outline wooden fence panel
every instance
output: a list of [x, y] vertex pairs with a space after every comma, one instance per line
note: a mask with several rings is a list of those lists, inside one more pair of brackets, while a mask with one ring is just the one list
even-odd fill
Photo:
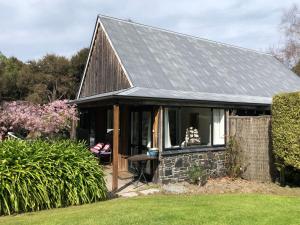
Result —
[[243, 159], [244, 163], [242, 164], [246, 165], [246, 170], [243, 175], [243, 178], [250, 180], [255, 180], [265, 182], [271, 181], [274, 173], [274, 162], [272, 153], [271, 134], [271, 116], [230, 116], [229, 121], [229, 132], [230, 136], [234, 136], [238, 142], [244, 155]]

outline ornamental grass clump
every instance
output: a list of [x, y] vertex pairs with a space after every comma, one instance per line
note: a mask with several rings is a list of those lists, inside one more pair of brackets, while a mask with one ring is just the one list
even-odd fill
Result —
[[84, 143], [73, 142], [69, 140], [57, 141], [48, 141], [36, 140], [32, 141], [14, 140], [7, 140], [0, 143], [0, 215], [8, 215], [13, 213], [17, 213], [69, 206], [95, 202], [106, 198], [107, 189], [105, 184], [103, 171], [93, 156], [87, 150]]

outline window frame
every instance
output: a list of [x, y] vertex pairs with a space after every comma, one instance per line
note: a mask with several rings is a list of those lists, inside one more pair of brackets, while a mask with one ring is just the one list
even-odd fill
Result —
[[[227, 124], [226, 108], [218, 107], [207, 107], [209, 106], [203, 107], [181, 106], [166, 106], [164, 107], [163, 108], [163, 121], [165, 121], [165, 109], [174, 109], [177, 111], [179, 115], [176, 122], [178, 126], [177, 130], [180, 130], [180, 128], [182, 124], [181, 120], [180, 122], [181, 116], [182, 108], [195, 108], [193, 109], [201, 108], [210, 109], [211, 121], [211, 145], [207, 146], [207, 145], [194, 146], [176, 147], [165, 147], [165, 122], [163, 122], [163, 132], [162, 139], [163, 137], [162, 143], [163, 151], [184, 150], [206, 149], [210, 149], [224, 147], [226, 146], [226, 142]], [[223, 109], [224, 111], [224, 144], [214, 144], [213, 137], [214, 132], [213, 119], [213, 109]]]

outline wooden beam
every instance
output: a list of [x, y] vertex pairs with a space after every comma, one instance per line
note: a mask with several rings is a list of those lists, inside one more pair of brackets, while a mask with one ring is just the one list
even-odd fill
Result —
[[118, 164], [119, 146], [119, 121], [120, 113], [119, 105], [114, 105], [113, 108], [113, 167], [112, 186], [112, 191], [116, 191], [118, 188]]
[[163, 119], [163, 115], [164, 111], [162, 106], [160, 106], [159, 109], [159, 114], [158, 119], [159, 117], [158, 124], [158, 147], [160, 152], [164, 151], [163, 150], [163, 123], [164, 123]]
[[[160, 107], [155, 108], [154, 114], [153, 127], [153, 147], [155, 147], [159, 149], [159, 158], [161, 157], [162, 147], [162, 127], [163, 109], [160, 105]], [[155, 183], [159, 182], [159, 161], [153, 161], [153, 177], [152, 181]]]
[[158, 138], [159, 126], [158, 128], [159, 122], [159, 108], [155, 107], [154, 110], [153, 126], [152, 134], [153, 136], [153, 146], [151, 147], [158, 148]]

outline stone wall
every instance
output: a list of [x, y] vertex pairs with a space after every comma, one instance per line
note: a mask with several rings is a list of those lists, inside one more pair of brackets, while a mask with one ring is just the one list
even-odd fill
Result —
[[197, 151], [173, 154], [162, 155], [160, 158], [159, 171], [159, 181], [162, 183], [168, 183], [179, 182], [187, 180], [187, 172], [190, 167], [194, 165], [201, 165], [208, 170], [209, 175], [214, 178], [226, 175], [225, 174], [225, 168], [224, 164], [225, 158], [225, 150], [205, 150], [203, 151]]

